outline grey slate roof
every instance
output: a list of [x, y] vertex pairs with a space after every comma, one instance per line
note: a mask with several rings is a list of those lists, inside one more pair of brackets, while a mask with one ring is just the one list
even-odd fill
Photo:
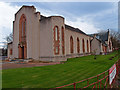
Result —
[[65, 24], [65, 28], [69, 29], [69, 30], [77, 32], [83, 34], [87, 35], [87, 34], [80, 30], [81, 29], [75, 28], [73, 27]]
[[107, 41], [108, 41], [109, 30], [106, 32], [101, 33], [89, 34], [89, 36], [94, 37], [94, 35], [96, 35], [96, 39], [102, 43], [106, 46], [108, 45], [104, 42]]
[[104, 41], [108, 41], [108, 39], [109, 31], [102, 33], [89, 34], [89, 36], [94, 37], [95, 34], [96, 36], [96, 38], [101, 40]]
[[99, 39], [103, 41], [108, 41], [108, 34], [110, 33], [106, 32], [104, 33], [99, 33], [95, 36], [99, 36]]

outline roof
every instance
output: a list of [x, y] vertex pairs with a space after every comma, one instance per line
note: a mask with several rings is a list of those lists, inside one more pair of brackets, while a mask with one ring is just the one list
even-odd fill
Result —
[[[69, 30], [77, 32], [88, 36], [88, 35], [79, 29], [77, 28], [75, 28], [71, 26], [65, 24], [65, 28], [67, 28]], [[47, 17], [42, 15], [40, 15], [41, 17], [40, 21], [48, 19], [52, 17], [60, 17], [64, 19], [64, 17], [60, 16], [51, 16]], [[32, 8], [36, 10], [37, 9], [33, 6], [29, 6], [23, 5], [18, 11], [15, 15], [23, 8]], [[39, 13], [41, 12], [37, 12], [34, 14]]]
[[40, 20], [46, 19], [48, 17], [41, 15], [40, 14], [41, 18]]
[[82, 34], [87, 35], [87, 34], [80, 30], [81, 29], [75, 28], [73, 27], [65, 24], [65, 28], [69, 29], [69, 30], [77, 32]]
[[[67, 28], [69, 30], [77, 32], [82, 34], [87, 35], [87, 34], [80, 30], [81, 29], [75, 28], [73, 27], [65, 24], [65, 28]], [[55, 17], [53, 16], [47, 17], [42, 15], [41, 14], [41, 19], [39, 20], [43, 20], [48, 18]], [[60, 17], [61, 17], [61, 16], [57, 16]], [[62, 17], [62, 18], [63, 18], [64, 17]]]
[[13, 43], [14, 42], [9, 42], [8, 45]]
[[107, 46], [107, 44], [103, 41], [94, 37], [90, 42], [91, 42], [95, 39], [94, 38], [104, 45]]
[[24, 7], [27, 8], [27, 7], [30, 8], [37, 9], [33, 6], [29, 6], [23, 5], [17, 12], [15, 15]]
[[40, 15], [41, 17], [40, 21], [43, 20], [48, 19], [54, 17], [60, 17], [64, 19], [64, 17], [60, 16], [51, 16], [45, 17], [47, 16]]
[[96, 38], [97, 40], [106, 46], [108, 45], [104, 42], [107, 41], [108, 41], [109, 30], [106, 32], [99, 33], [91, 34], [88, 35], [95, 38], [94, 35], [96, 35]]
[[109, 31], [109, 29], [107, 32], [97, 33], [88, 35], [94, 37], [95, 34], [96, 36], [96, 38], [99, 39], [101, 39], [99, 40], [106, 42], [104, 41], [108, 41]]

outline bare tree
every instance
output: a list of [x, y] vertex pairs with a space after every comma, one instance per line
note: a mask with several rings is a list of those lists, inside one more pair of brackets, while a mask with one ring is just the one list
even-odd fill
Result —
[[6, 42], [6, 44], [5, 42], [3, 48], [6, 49], [7, 49], [7, 47], [8, 43], [13, 42], [13, 33], [10, 33], [9, 35], [4, 38]]
[[9, 34], [5, 39], [6, 39], [7, 43], [9, 43], [13, 41], [13, 33]]
[[[109, 30], [112, 43], [114, 49], [115, 48], [120, 48], [120, 33], [117, 31], [113, 30]], [[102, 30], [97, 31], [100, 33], [103, 33], [108, 31]]]
[[3, 39], [5, 39], [5, 40], [3, 48], [2, 53], [3, 56], [7, 56], [8, 43], [13, 42], [13, 33], [11, 33]]
[[114, 48], [120, 48], [120, 33], [116, 31], [111, 31], [110, 36], [111, 34], [111, 39], [113, 47]]

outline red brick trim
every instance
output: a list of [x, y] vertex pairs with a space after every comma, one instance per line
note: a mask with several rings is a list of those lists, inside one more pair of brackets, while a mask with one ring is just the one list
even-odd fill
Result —
[[80, 53], [80, 45], [79, 42], [80, 44], [79, 39], [77, 36], [77, 53]]
[[82, 41], [83, 53], [85, 53], [85, 43], [83, 38]]
[[[22, 14], [19, 21], [19, 43], [18, 47], [19, 53], [19, 58], [22, 58], [22, 53], [23, 55], [22, 49], [24, 46], [24, 58], [27, 58], [27, 49], [26, 36], [26, 21], [27, 23], [26, 16], [23, 14]], [[22, 31], [22, 27], [23, 29], [23, 31]], [[22, 37], [22, 32], [23, 34], [23, 35]], [[23, 23], [23, 27], [22, 26]]]
[[10, 55], [12, 55], [12, 49], [10, 49]]
[[104, 49], [104, 45], [102, 43], [102, 47], [103, 53], [105, 50]]
[[65, 52], [65, 47], [64, 34], [64, 28], [62, 26], [61, 31], [62, 43], [62, 53], [64, 56]]
[[73, 37], [71, 35], [70, 40], [70, 53], [73, 53], [74, 52], [74, 48]]
[[87, 51], [89, 54], [89, 44], [87, 39]]
[[111, 51], [111, 42], [109, 40], [109, 48]]

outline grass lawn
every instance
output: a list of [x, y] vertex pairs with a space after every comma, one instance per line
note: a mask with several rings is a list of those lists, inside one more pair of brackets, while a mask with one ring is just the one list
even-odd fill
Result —
[[108, 55], [97, 55], [97, 59], [95, 61], [93, 55], [81, 57], [79, 58], [74, 58], [68, 59], [68, 61], [66, 63], [62, 64], [47, 66], [36, 67], [26, 68], [22, 68], [12, 69], [2, 70], [2, 87], [5, 88], [53, 88], [67, 84], [69, 84], [78, 81], [88, 78], [92, 76], [94, 76], [107, 70], [118, 60], [118, 57], [116, 57], [112, 60], [109, 60], [110, 57], [115, 56], [116, 52], [114, 52]]

